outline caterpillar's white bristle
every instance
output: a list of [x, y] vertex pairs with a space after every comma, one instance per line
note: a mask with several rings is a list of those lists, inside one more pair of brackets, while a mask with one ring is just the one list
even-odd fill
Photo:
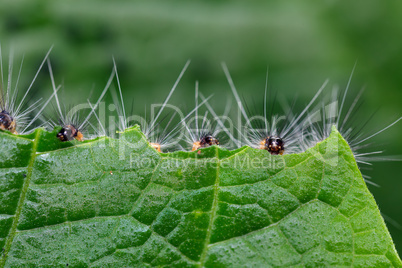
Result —
[[161, 108], [155, 117], [151, 122], [147, 130], [145, 130], [145, 134], [148, 135], [153, 130], [154, 126], [158, 120], [160, 116], [167, 104], [170, 98], [174, 92], [176, 88], [188, 67], [191, 61], [189, 60], [188, 60], [182, 70], [169, 93], [164, 102]]

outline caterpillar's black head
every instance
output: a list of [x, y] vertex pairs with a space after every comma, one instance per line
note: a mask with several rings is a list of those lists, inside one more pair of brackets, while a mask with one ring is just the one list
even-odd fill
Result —
[[201, 148], [205, 148], [214, 145], [219, 145], [219, 140], [216, 138], [211, 135], [213, 134], [206, 134], [201, 136], [200, 140], [193, 143], [193, 148], [192, 150], [194, 151]]
[[261, 144], [260, 148], [263, 149], [267, 150], [269, 152], [273, 155], [281, 155], [283, 154], [285, 149], [284, 142], [281, 138], [272, 136], [273, 137], [268, 137], [264, 139], [261, 143]]
[[62, 127], [62, 128], [57, 134], [57, 138], [62, 141], [69, 141], [75, 139], [79, 141], [81, 141], [83, 140], [83, 136], [81, 132], [73, 125], [66, 125]]
[[214, 145], [219, 145], [219, 140], [216, 138], [211, 135], [213, 134], [207, 134], [203, 136], [202, 136], [200, 140], [200, 145], [202, 148]]
[[16, 134], [16, 124], [14, 119], [7, 111], [3, 110], [0, 114], [0, 129], [9, 131]]

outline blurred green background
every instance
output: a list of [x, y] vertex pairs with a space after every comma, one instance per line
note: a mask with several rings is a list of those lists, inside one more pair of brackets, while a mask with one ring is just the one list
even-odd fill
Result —
[[[212, 102], [218, 113], [222, 113], [227, 99], [231, 97], [229, 87], [219, 62], [225, 61], [241, 95], [255, 99], [257, 107], [262, 107], [266, 69], [269, 65], [269, 87], [290, 99], [298, 95], [296, 110], [300, 111], [321, 85], [326, 78], [330, 78], [330, 87], [335, 84], [344, 89], [356, 60], [357, 66], [351, 85], [352, 99], [362, 87], [366, 87], [360, 112], [362, 120], [368, 119], [370, 113], [379, 109], [364, 131], [369, 133], [382, 128], [401, 116], [402, 92], [402, 2], [398, 0], [384, 1], [297, 1], [130, 1], [48, 1], [15, 0], [0, 2], [0, 40], [5, 54], [13, 46], [17, 60], [24, 53], [25, 58], [21, 85], [28, 85], [37, 68], [50, 46], [54, 45], [51, 58], [57, 83], [63, 83], [66, 98], [62, 102], [77, 103], [84, 102], [93, 87], [98, 93], [103, 88], [112, 68], [112, 55], [115, 57], [125, 98], [128, 104], [134, 99], [133, 113], [144, 113], [145, 106], [157, 102], [162, 102], [187, 60], [193, 60], [170, 103], [192, 107], [194, 98], [194, 84], [197, 79], [200, 83], [200, 91], [207, 95], [215, 93]], [[402, 197], [401, 162], [374, 163], [372, 170], [362, 170], [382, 187], [369, 186], [382, 212], [397, 223], [402, 225]], [[374, 144], [385, 150], [387, 155], [402, 155], [401, 122], [372, 140]], [[39, 77], [35, 87], [37, 97], [48, 97], [51, 90], [48, 74], [44, 71]], [[402, 252], [402, 230], [388, 222], [387, 224], [399, 252]]]

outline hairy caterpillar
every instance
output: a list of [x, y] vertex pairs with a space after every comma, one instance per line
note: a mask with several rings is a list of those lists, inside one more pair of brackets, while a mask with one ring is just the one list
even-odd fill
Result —
[[244, 144], [254, 148], [267, 150], [272, 155], [297, 153], [302, 151], [300, 144], [300, 139], [302, 132], [302, 126], [305, 121], [305, 117], [310, 107], [312, 106], [327, 84], [329, 80], [326, 80], [305, 108], [298, 114], [294, 114], [292, 110], [289, 110], [286, 114], [280, 115], [276, 114], [272, 114], [272, 110], [269, 116], [267, 110], [268, 101], [267, 97], [268, 79], [268, 73], [267, 73], [265, 86], [264, 99], [264, 115], [251, 115], [251, 113], [245, 104], [241, 100], [226, 65], [222, 63], [223, 69], [230, 86], [231, 90], [236, 101], [241, 115], [246, 121], [243, 127], [245, 129], [240, 129], [240, 145]]
[[[218, 136], [222, 130], [221, 126], [217, 123], [221, 123], [220, 119], [215, 113], [213, 109], [208, 105], [208, 100], [201, 95], [203, 99], [203, 102], [206, 102], [208, 108], [211, 112], [213, 121], [207, 110], [203, 116], [199, 116], [198, 102], [199, 96], [199, 84], [196, 80], [195, 89], [195, 105], [197, 108], [195, 111], [195, 116], [186, 122], [185, 121], [185, 126], [187, 133], [185, 140], [191, 146], [191, 150], [194, 151], [214, 145], [220, 145], [220, 142]], [[230, 105], [227, 105], [223, 117], [225, 117], [228, 115], [230, 109]]]
[[[84, 141], [84, 132], [90, 123], [90, 120], [93, 114], [97, 115], [94, 112], [103, 98], [110, 86], [114, 77], [115, 73], [114, 68], [108, 80], [106, 85], [98, 99], [94, 105], [92, 106], [88, 99], [87, 101], [89, 106], [90, 110], [83, 121], [80, 116], [82, 109], [73, 109], [67, 112], [64, 105], [64, 113], [62, 110], [60, 102], [57, 93], [60, 87], [56, 88], [55, 82], [51, 65], [50, 60], [47, 60], [48, 67], [53, 89], [57, 108], [56, 112], [58, 116], [58, 123], [51, 120], [53, 119], [48, 119], [48, 124], [53, 128], [56, 126], [61, 126], [61, 130], [56, 135], [59, 140], [63, 142], [74, 140], [80, 141]], [[99, 119], [96, 115], [96, 117], [99, 122]]]
[[[372, 162], [379, 161], [401, 161], [399, 159], [383, 156], [378, 156], [383, 153], [383, 149], [376, 150], [377, 145], [370, 141], [370, 140], [396, 124], [402, 119], [402, 116], [382, 128], [374, 131], [367, 130], [366, 124], [373, 118], [374, 113], [361, 123], [356, 122], [357, 115], [361, 102], [361, 98], [364, 91], [364, 88], [359, 91], [348, 108], [346, 108], [346, 101], [350, 90], [350, 86], [355, 67], [354, 67], [348, 80], [347, 85], [343, 93], [339, 93], [337, 87], [333, 88], [326, 100], [324, 100], [308, 113], [304, 121], [304, 137], [302, 140], [303, 151], [313, 146], [318, 142], [322, 141], [330, 135], [331, 127], [335, 126], [349, 145], [360, 168], [364, 165], [372, 165]], [[365, 181], [372, 184], [377, 185], [371, 181], [369, 176], [363, 174]]]
[[[43, 111], [54, 95], [53, 93], [46, 102], [42, 105], [42, 99], [39, 99], [28, 105], [28, 95], [31, 91], [32, 87], [40, 72], [52, 49], [50, 48], [40, 65], [30, 84], [21, 97], [20, 94], [19, 82], [22, 70], [24, 58], [22, 58], [16, 82], [13, 86], [13, 64], [14, 56], [13, 51], [10, 51], [9, 58], [9, 62], [7, 72], [7, 80], [4, 79], [3, 59], [0, 45], [0, 74], [1, 78], [0, 89], [0, 129], [8, 131], [14, 134], [23, 134], [29, 132], [32, 125], [40, 116]], [[32, 113], [36, 114], [33, 118], [29, 118]]]
[[[117, 82], [119, 97], [115, 91], [112, 91], [113, 102], [118, 116], [117, 128], [122, 132], [133, 125], [133, 123], [139, 123], [144, 134], [148, 140], [151, 146], [159, 152], [177, 147], [182, 135], [178, 134], [185, 126], [185, 122], [193, 113], [197, 113], [199, 107], [203, 105], [208, 99], [205, 100], [201, 103], [196, 105], [194, 109], [185, 115], [176, 109], [172, 114], [162, 116], [162, 114], [168, 106], [168, 103], [190, 63], [190, 61], [187, 61], [164, 101], [161, 105], [157, 105], [159, 108], [156, 115], [149, 121], [145, 118], [133, 115], [127, 116], [124, 103], [122, 91], [115, 61], [113, 58], [114, 67]], [[180, 112], [180, 121], [173, 126], [173, 120]], [[162, 122], [166, 120], [168, 117], [168, 123], [163, 128], [160, 126]]]

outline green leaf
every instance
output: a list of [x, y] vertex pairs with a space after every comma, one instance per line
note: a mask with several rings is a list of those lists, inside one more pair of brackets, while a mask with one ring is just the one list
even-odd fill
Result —
[[201, 266], [210, 267], [257, 266], [268, 267], [285, 266], [310, 267], [317, 266], [402, 267], [402, 263], [374, 200], [364, 182], [348, 145], [334, 128], [329, 138], [302, 154], [279, 156], [272, 156], [266, 151], [244, 147], [232, 152], [215, 146], [193, 152], [157, 153], [148, 143], [137, 126], [121, 134], [119, 140], [104, 138], [78, 143], [60, 143], [54, 133], [38, 129], [28, 136], [17, 136], [0, 132], [0, 244], [3, 249], [0, 267], [114, 267], [169, 266], [186, 267]]

